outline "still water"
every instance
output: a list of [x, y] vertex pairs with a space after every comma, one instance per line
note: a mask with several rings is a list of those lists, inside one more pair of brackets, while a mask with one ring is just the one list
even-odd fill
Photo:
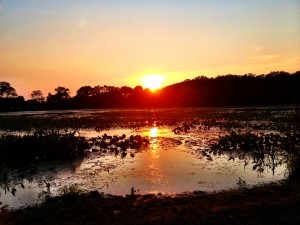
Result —
[[20, 177], [16, 171], [9, 171], [7, 175], [7, 185], [16, 189], [14, 196], [11, 192], [3, 190], [4, 184], [1, 184], [0, 197], [2, 205], [7, 205], [11, 208], [17, 208], [36, 203], [42, 202], [46, 193], [52, 196], [58, 195], [64, 187], [76, 184], [78, 189], [89, 191], [95, 190], [114, 195], [128, 195], [133, 186], [137, 194], [164, 194], [169, 195], [200, 191], [213, 192], [227, 189], [238, 188], [238, 181], [245, 181], [245, 185], [250, 186], [279, 181], [286, 178], [286, 170], [284, 165], [278, 166], [274, 173], [267, 169], [261, 173], [255, 171], [250, 157], [235, 157], [234, 160], [229, 160], [231, 154], [214, 155], [208, 156], [201, 153], [208, 148], [217, 138], [226, 132], [217, 127], [206, 130], [192, 130], [186, 133], [176, 134], [171, 130], [175, 127], [165, 126], [153, 126], [133, 129], [117, 128], [101, 131], [96, 131], [92, 129], [84, 129], [80, 131], [80, 135], [90, 138], [105, 135], [120, 135], [124, 134], [128, 136], [137, 134], [149, 137], [150, 143], [148, 147], [142, 150], [130, 149], [126, 156], [111, 154], [106, 154], [101, 151], [91, 151], [83, 160], [70, 163], [57, 162], [39, 165], [28, 170]]

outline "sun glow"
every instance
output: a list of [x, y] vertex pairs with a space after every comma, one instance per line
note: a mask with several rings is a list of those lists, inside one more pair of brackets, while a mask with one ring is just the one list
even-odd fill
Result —
[[148, 88], [152, 91], [154, 91], [162, 87], [162, 84], [165, 78], [163, 75], [151, 74], [152, 75], [147, 75], [143, 77], [142, 82], [144, 88]]

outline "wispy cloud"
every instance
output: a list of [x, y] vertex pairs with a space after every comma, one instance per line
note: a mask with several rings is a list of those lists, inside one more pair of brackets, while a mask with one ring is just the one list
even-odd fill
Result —
[[270, 54], [266, 55], [256, 55], [248, 57], [248, 60], [252, 60], [261, 61], [269, 60], [278, 58], [280, 56], [273, 54]]

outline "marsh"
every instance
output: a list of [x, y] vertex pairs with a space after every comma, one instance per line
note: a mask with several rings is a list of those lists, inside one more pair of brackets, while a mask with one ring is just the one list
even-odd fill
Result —
[[[12, 209], [43, 202], [49, 196], [53, 197], [61, 194], [70, 187], [75, 187], [84, 192], [95, 191], [111, 195], [124, 196], [129, 194], [134, 186], [135, 193], [141, 195], [153, 194], [157, 195], [172, 196], [197, 192], [212, 192], [256, 186], [273, 182], [279, 182], [288, 178], [289, 174], [287, 156], [283, 147], [279, 145], [270, 146], [277, 153], [272, 157], [266, 153], [258, 159], [254, 147], [247, 149], [245, 143], [259, 143], [253, 138], [264, 135], [264, 146], [269, 135], [285, 136], [293, 130], [295, 111], [293, 107], [262, 107], [258, 108], [173, 108], [151, 109], [120, 109], [24, 112], [4, 113], [0, 114], [2, 137], [13, 134], [17, 137], [29, 136], [41, 130], [50, 135], [54, 130], [62, 135], [72, 133], [74, 137], [81, 137], [87, 143], [84, 155], [65, 160], [61, 158], [53, 160], [40, 160], [26, 162], [21, 168], [4, 163], [1, 169], [1, 203]], [[235, 138], [236, 143], [241, 137], [249, 139], [242, 139], [240, 144], [223, 146], [225, 137]], [[180, 132], [174, 132], [175, 128], [186, 127]], [[223, 151], [214, 151], [217, 145]], [[21, 151], [30, 151], [30, 147]]]

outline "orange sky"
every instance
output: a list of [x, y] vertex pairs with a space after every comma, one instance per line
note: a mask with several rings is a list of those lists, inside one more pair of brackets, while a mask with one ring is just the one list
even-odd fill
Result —
[[121, 0], [100, 1], [92, 0], [42, 0], [0, 0], [0, 81], [7, 81], [22, 95], [27, 99], [32, 91], [38, 89], [42, 90], [45, 96], [60, 85], [71, 89], [71, 95], [75, 95], [77, 90], [83, 85], [94, 85], [132, 86], [141, 85], [143, 76], [150, 74], [159, 74], [165, 76], [164, 85], [196, 77], [200, 75], [213, 76], [227, 74], [240, 74], [251, 73], [260, 74], [278, 70], [293, 72], [300, 70], [300, 2], [296, 0], [253, 0], [233, 1], [217, 0], [211, 1], [197, 0], [158, 0], [147, 1]]

